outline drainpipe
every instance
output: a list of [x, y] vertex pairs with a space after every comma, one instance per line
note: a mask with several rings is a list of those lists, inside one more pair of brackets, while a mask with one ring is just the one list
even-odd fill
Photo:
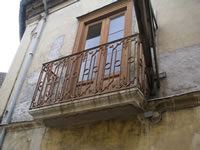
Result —
[[46, 16], [48, 13], [48, 9], [47, 0], [43, 0], [44, 8]]
[[[8, 109], [8, 114], [6, 119], [5, 124], [9, 124], [11, 121], [12, 116], [17, 99], [20, 93], [21, 87], [22, 89], [23, 82], [25, 78], [27, 72], [31, 63], [34, 53], [36, 49], [42, 32], [46, 21], [47, 13], [47, 5], [46, 0], [43, 0], [43, 1], [45, 8], [45, 14], [42, 19], [40, 24], [39, 29], [33, 43], [33, 45], [30, 50], [26, 60], [23, 72], [20, 78], [19, 83], [17, 86], [15, 94], [10, 106], [9, 111]], [[3, 128], [0, 136], [0, 150], [2, 149], [3, 142], [6, 134], [6, 128]]]

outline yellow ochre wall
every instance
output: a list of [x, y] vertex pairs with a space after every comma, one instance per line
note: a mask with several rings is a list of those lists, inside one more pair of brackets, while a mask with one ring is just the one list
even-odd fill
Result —
[[[200, 114], [200, 110], [197, 106], [196, 108], [174, 111], [164, 113], [160, 122], [156, 123], [150, 122], [146, 120], [139, 121], [136, 116], [132, 116], [132, 117], [113, 120], [104, 121], [77, 126], [65, 128], [42, 128], [21, 130], [9, 131], [7, 135], [3, 146], [3, 150], [15, 150], [24, 149], [29, 150], [35, 144], [35, 149], [46, 150], [75, 150], [79, 149], [84, 150], [199, 150], [200, 140], [200, 131], [199, 127], [200, 121], [199, 112]], [[36, 141], [41, 138], [40, 142]]]

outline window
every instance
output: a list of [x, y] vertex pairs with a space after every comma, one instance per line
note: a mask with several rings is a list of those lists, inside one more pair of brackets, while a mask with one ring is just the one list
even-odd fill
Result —
[[[109, 31], [108, 36], [108, 42], [110, 42], [124, 37], [124, 25], [125, 21], [124, 14], [121, 15], [117, 16], [116, 16], [110, 19]], [[116, 55], [116, 61], [120, 62], [122, 53], [122, 48], [121, 44], [118, 48], [117, 46], [117, 50], [113, 52], [112, 50], [113, 50], [112, 48], [108, 48], [106, 59], [106, 64], [109, 64], [104, 68], [106, 68], [104, 74], [105, 75], [110, 74], [108, 73], [119, 72], [120, 70], [120, 66], [119, 64], [115, 67], [114, 63], [115, 59], [112, 58]], [[113, 46], [116, 46], [117, 43], [114, 43]], [[112, 68], [111, 69], [107, 69], [107, 67], [108, 65], [108, 68]]]
[[[100, 37], [102, 22], [98, 22], [100, 23], [96, 23], [88, 26], [88, 30], [87, 35], [85, 42], [84, 50], [92, 48], [98, 46], [100, 43]], [[81, 64], [79, 76], [79, 81], [84, 81], [88, 79], [91, 80], [94, 76], [93, 77], [92, 72], [91, 70], [88, 75], [84, 74], [84, 70], [89, 71], [89, 67], [90, 68], [95, 65], [96, 65], [96, 61], [93, 60], [93, 58], [97, 55], [94, 55], [95, 51], [95, 50], [96, 49], [92, 50], [90, 54], [87, 55], [87, 59], [82, 61]]]
[[[80, 23], [73, 51], [74, 53], [90, 49], [90, 48], [94, 48], [88, 53], [86, 58], [81, 61], [79, 65], [81, 67], [77, 67], [79, 71], [79, 75], [78, 82], [91, 80], [95, 78], [94, 71], [91, 71], [94, 65], [95, 66], [99, 57], [97, 51], [94, 47], [113, 41], [120, 39], [126, 36], [131, 35], [132, 11], [132, 0], [128, 0], [126, 1], [122, 1], [115, 3], [93, 12], [87, 15], [82, 16], [78, 18]], [[107, 46], [107, 51], [104, 59], [104, 63], [103, 74], [105, 77], [112, 74], [120, 72], [122, 52], [122, 45], [116, 46], [117, 42], [112, 44], [118, 48], [114, 49]]]
[[[99, 44], [102, 44], [112, 40], [112, 38], [117, 37], [117, 32], [116, 34], [112, 36], [112, 33], [122, 30], [121, 35], [126, 36], [131, 35], [132, 16], [132, 12], [133, 4], [132, 0], [124, 0], [113, 4], [111, 4], [103, 8], [97, 10], [86, 15], [85, 15], [78, 17], [79, 22], [80, 22], [75, 41], [73, 51], [73, 53], [75, 53], [85, 49], [85, 41], [87, 41], [94, 37], [99, 35]], [[121, 23], [121, 26], [116, 26], [117, 23]], [[97, 33], [91, 33], [95, 30], [99, 30], [95, 32]], [[109, 40], [108, 37], [108, 31], [109, 33]], [[124, 14], [122, 15], [120, 17], [120, 14]], [[123, 23], [120, 22], [123, 21]], [[86, 33], [90, 32], [89, 33], [89, 34]], [[118, 35], [120, 34], [119, 32]], [[86, 44], [87, 45], [90, 43]]]

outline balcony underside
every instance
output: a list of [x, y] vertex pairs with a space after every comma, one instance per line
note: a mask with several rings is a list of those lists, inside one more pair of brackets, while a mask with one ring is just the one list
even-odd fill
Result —
[[39, 108], [31, 110], [30, 109], [30, 114], [37, 120], [43, 121], [46, 126], [54, 127], [55, 126], [62, 126], [78, 124], [82, 124], [88, 122], [103, 120], [104, 120], [126, 116], [134, 115], [139, 113], [142, 112], [145, 102], [143, 94], [136, 88], [131, 88], [131, 89], [115, 92], [110, 93], [92, 97], [80, 99], [75, 101], [71, 101], [66, 103], [56, 104], [56, 105]]

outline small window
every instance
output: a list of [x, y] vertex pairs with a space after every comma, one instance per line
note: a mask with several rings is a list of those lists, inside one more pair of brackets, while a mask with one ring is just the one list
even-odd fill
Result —
[[88, 31], [86, 42], [85, 47], [85, 49], [88, 49], [99, 45], [100, 43], [100, 36], [102, 23], [100, 23], [93, 25], [89, 26]]
[[[80, 62], [79, 73], [79, 82], [89, 80], [94, 80], [95, 77], [94, 68], [97, 64], [98, 59], [100, 59], [100, 55], [97, 51], [97, 46], [120, 39], [131, 34], [131, 25], [132, 15], [131, 17], [132, 11], [132, 1], [128, 1], [119, 2], [102, 9], [79, 18], [80, 22], [79, 28], [76, 39], [74, 52], [78, 52], [86, 50], [91, 49], [89, 53], [85, 52], [84, 57]], [[122, 52], [122, 45], [120, 45], [116, 42], [111, 45], [118, 47], [115, 49], [107, 47], [106, 54], [102, 57], [106, 57], [102, 59], [101, 55], [101, 63], [103, 64], [104, 76], [110, 75], [114, 73], [120, 72]], [[115, 46], [118, 44], [120, 46]]]
[[125, 19], [124, 14], [113, 18], [110, 20], [109, 33], [108, 38], [108, 42], [116, 40], [120, 38], [124, 37], [124, 27]]

